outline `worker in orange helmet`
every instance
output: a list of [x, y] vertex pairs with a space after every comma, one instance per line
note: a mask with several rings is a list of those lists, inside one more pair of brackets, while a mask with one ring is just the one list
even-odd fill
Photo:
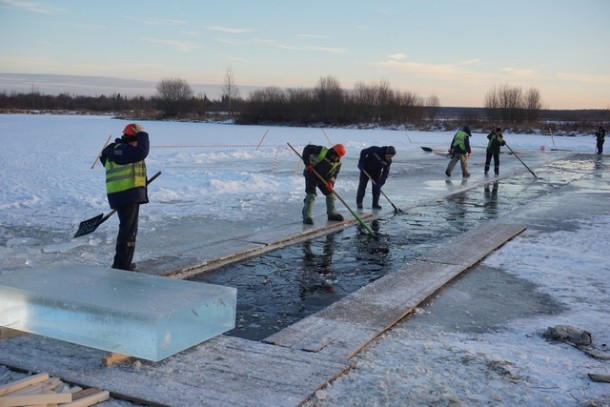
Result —
[[345, 155], [346, 151], [345, 147], [341, 144], [337, 144], [330, 148], [311, 144], [304, 147], [302, 157], [305, 167], [303, 174], [305, 178], [305, 189], [306, 195], [302, 212], [303, 220], [303, 224], [313, 225], [312, 212], [313, 204], [317, 196], [316, 189], [319, 189], [326, 199], [327, 217], [329, 221], [344, 221], [343, 216], [336, 211], [335, 202], [335, 196], [332, 191], [341, 166], [341, 158]]

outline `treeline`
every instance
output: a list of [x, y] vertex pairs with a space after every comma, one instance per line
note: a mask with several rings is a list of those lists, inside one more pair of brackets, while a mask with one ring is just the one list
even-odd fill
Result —
[[358, 83], [350, 90], [343, 89], [337, 79], [330, 76], [322, 77], [314, 88], [290, 88], [266, 87], [252, 92], [245, 98], [241, 97], [234, 82], [232, 72], [228, 71], [221, 98], [213, 100], [204, 95], [195, 96], [188, 82], [182, 79], [163, 78], [156, 86], [157, 94], [150, 97], [126, 97], [119, 94], [95, 96], [45, 95], [39, 92], [0, 94], [0, 111], [65, 111], [91, 113], [113, 114], [136, 119], [177, 120], [191, 120], [198, 121], [231, 119], [240, 124], [270, 124], [342, 126], [349, 125], [408, 125], [420, 128], [453, 128], [465, 122], [478, 127], [500, 125], [506, 128], [525, 130], [538, 127], [556, 131], [567, 124], [570, 131], [581, 130], [588, 131], [595, 126], [608, 123], [610, 116], [609, 110], [561, 111], [544, 110], [541, 93], [535, 88], [524, 90], [518, 87], [506, 85], [493, 88], [486, 93], [482, 108], [443, 108], [437, 96], [433, 95], [425, 98], [411, 92], [393, 90], [388, 82]]

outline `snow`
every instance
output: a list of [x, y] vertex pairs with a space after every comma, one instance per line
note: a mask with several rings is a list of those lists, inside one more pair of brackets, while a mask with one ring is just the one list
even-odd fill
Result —
[[[485, 259], [478, 267], [500, 269], [512, 277], [535, 285], [536, 295], [547, 295], [560, 307], [560, 312], [513, 317], [491, 331], [478, 332], [458, 327], [453, 312], [474, 319], [475, 309], [462, 310], [458, 305], [476, 295], [471, 286], [459, 281], [448, 287], [353, 358], [357, 367], [317, 392], [312, 403], [320, 406], [477, 405], [538, 405], [553, 406], [610, 405], [610, 384], [591, 382], [586, 373], [610, 374], [610, 362], [592, 358], [571, 345], [547, 342], [541, 334], [547, 327], [562, 324], [575, 326], [591, 332], [594, 344], [607, 351], [610, 344], [608, 310], [610, 305], [609, 194], [608, 173], [602, 172], [594, 188], [548, 200], [548, 208], [532, 205], [507, 220], [528, 224], [528, 230]], [[249, 126], [203, 123], [141, 122], [151, 135], [151, 152], [147, 160], [149, 176], [160, 169], [164, 173], [150, 187], [150, 203], [142, 209], [136, 258], [188, 250], [190, 233], [205, 241], [219, 234], [241, 233], [299, 220], [303, 196], [302, 166], [285, 143], [289, 142], [299, 150], [308, 142], [328, 145], [330, 140], [345, 144], [348, 152], [336, 191], [353, 201], [357, 184], [355, 165], [360, 149], [372, 145], [394, 145], [399, 151], [392, 169], [394, 175], [406, 177], [417, 163], [401, 158], [421, 154], [420, 145], [445, 151], [454, 132], [428, 132], [379, 129], [331, 129]], [[57, 262], [108, 265], [113, 255], [117, 224], [115, 216], [89, 236], [73, 239], [79, 221], [109, 211], [105, 195], [103, 170], [99, 163], [91, 170], [95, 158], [110, 133], [117, 137], [127, 121], [100, 116], [0, 115], [1, 148], [0, 155], [0, 273]], [[547, 135], [506, 134], [512, 149], [542, 164], [551, 160], [550, 148], [591, 154], [591, 161], [608, 159], [593, 156], [595, 141], [591, 135], [552, 138]], [[425, 192], [405, 194], [392, 186], [391, 178], [384, 190], [400, 208], [426, 198]], [[479, 161], [487, 141], [484, 133], [474, 133], [472, 143]], [[148, 236], [160, 230], [166, 239], [152, 242]], [[503, 168], [523, 168], [504, 157]], [[323, 203], [316, 202], [316, 217], [323, 213]], [[560, 206], [568, 200], [574, 201], [567, 210]], [[541, 215], [551, 220], [544, 224], [537, 222]]]

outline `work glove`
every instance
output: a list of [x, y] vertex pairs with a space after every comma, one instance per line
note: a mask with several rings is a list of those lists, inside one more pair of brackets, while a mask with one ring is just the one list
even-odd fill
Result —
[[146, 132], [145, 131], [144, 127], [138, 124], [134, 124], [133, 127], [136, 133], [142, 132]]
[[328, 191], [332, 191], [333, 189], [333, 183], [331, 182], [327, 182], [326, 184], [326, 188]]
[[310, 163], [305, 166], [306, 171], [308, 172], [312, 172], [314, 167], [314, 165]]

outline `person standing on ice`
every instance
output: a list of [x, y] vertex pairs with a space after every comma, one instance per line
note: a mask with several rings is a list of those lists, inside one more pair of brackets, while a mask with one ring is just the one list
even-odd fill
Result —
[[144, 161], [149, 152], [149, 136], [140, 125], [132, 123], [124, 128], [122, 137], [117, 139], [103, 150], [100, 159], [106, 170], [106, 185], [108, 201], [111, 209], [116, 209], [119, 219], [119, 224], [114, 261], [111, 267], [117, 269], [136, 271], [136, 264], [132, 262], [135, 250], [138, 227], [139, 209], [140, 205], [148, 202], [146, 165]]
[[499, 174], [500, 164], [500, 147], [506, 145], [502, 135], [500, 127], [496, 127], [487, 137], [488, 141], [486, 152], [486, 159], [484, 169], [484, 174], [487, 175], [489, 171], [492, 157], [494, 161], [494, 172], [497, 176]]
[[315, 189], [319, 189], [326, 199], [327, 217], [329, 221], [344, 221], [343, 216], [336, 211], [335, 204], [335, 197], [333, 190], [335, 182], [340, 170], [341, 164], [340, 158], [346, 154], [346, 149], [342, 144], [338, 144], [329, 149], [323, 146], [313, 145], [309, 144], [303, 148], [302, 157], [305, 167], [303, 174], [305, 178], [305, 188], [306, 196], [304, 199], [304, 206], [302, 211], [303, 223], [311, 225], [314, 223], [312, 217], [312, 207], [317, 195]]
[[396, 153], [395, 147], [391, 146], [372, 146], [361, 151], [358, 163], [358, 168], [360, 171], [359, 185], [358, 185], [356, 201], [358, 210], [363, 208], [363, 199], [365, 195], [368, 182], [370, 177], [372, 181], [372, 209], [377, 210], [383, 209], [379, 204], [379, 200], [382, 186], [384, 185], [388, 177], [392, 159]]
[[468, 171], [468, 158], [471, 154], [471, 149], [469, 139], [471, 136], [470, 126], [466, 125], [460, 130], [458, 130], [454, 136], [450, 146], [449, 151], [452, 157], [446, 169], [445, 174], [450, 178], [451, 173], [458, 161], [460, 161], [462, 173], [462, 177], [469, 177], [470, 175]]
[[603, 153], [603, 145], [605, 141], [605, 137], [606, 131], [601, 125], [598, 130], [595, 135], [596, 135], [596, 151], [599, 156]]

